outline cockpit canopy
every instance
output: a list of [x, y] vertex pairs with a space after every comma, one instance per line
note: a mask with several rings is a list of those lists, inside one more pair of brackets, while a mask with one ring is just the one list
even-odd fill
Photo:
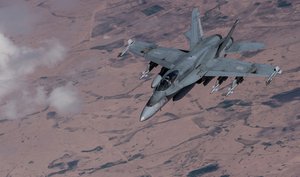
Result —
[[156, 91], [164, 91], [168, 89], [176, 79], [178, 77], [179, 71], [177, 70], [173, 70], [175, 71], [171, 71], [171, 72], [166, 74], [163, 78], [160, 83], [156, 89]]

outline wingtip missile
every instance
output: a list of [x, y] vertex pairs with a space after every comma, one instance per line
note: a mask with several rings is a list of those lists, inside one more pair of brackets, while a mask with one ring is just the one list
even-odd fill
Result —
[[273, 79], [277, 74], [282, 74], [282, 71], [279, 66], [277, 66], [274, 68], [274, 72], [270, 75], [266, 81], [266, 85], [269, 85]]
[[130, 47], [134, 42], [134, 40], [130, 39], [127, 41], [127, 46], [126, 47], [122, 52], [118, 54], [118, 57], [121, 57], [125, 55], [129, 49]]

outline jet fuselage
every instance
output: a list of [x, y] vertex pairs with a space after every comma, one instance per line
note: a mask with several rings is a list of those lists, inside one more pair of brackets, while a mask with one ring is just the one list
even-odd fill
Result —
[[135, 41], [129, 38], [127, 47], [118, 55], [121, 57], [125, 55], [127, 51], [144, 58], [149, 61], [146, 70], [141, 73], [140, 79], [146, 78], [153, 68], [157, 67], [158, 65], [162, 67], [158, 75], [152, 81], [151, 86], [153, 89], [153, 93], [143, 110], [140, 117], [140, 121], [146, 120], [153, 116], [158, 111], [171, 99], [175, 101], [179, 100], [185, 96], [196, 84], [202, 84], [205, 86], [217, 76], [215, 85], [212, 88], [211, 93], [217, 92], [221, 84], [230, 77], [234, 78], [225, 96], [232, 94], [236, 87], [244, 81], [244, 77], [267, 77], [266, 84], [268, 86], [275, 76], [282, 73], [282, 71], [279, 66], [274, 66], [269, 64], [265, 64], [242, 61], [235, 59], [228, 58], [226, 54], [235, 53], [240, 53], [252, 51], [258, 51], [264, 49], [264, 45], [256, 42], [234, 42], [232, 35], [239, 21], [237, 18], [227, 35], [223, 37], [218, 34], [207, 37], [204, 35], [201, 23], [200, 13], [198, 9], [194, 8], [192, 12], [191, 25], [187, 32], [184, 34], [189, 43], [189, 51], [173, 48], [163, 47], [151, 42]]
[[142, 121], [146, 120], [152, 116], [158, 111], [171, 99], [177, 94], [182, 91], [186, 94], [190, 91], [193, 86], [190, 86], [202, 78], [207, 71], [207, 68], [215, 62], [209, 62], [215, 58], [217, 52], [220, 45], [222, 41], [222, 37], [219, 35], [214, 35], [204, 39], [195, 46], [191, 51], [184, 54], [181, 59], [177, 62], [173, 68], [168, 71], [163, 75], [161, 80], [154, 90], [153, 94], [142, 111], [140, 120]]

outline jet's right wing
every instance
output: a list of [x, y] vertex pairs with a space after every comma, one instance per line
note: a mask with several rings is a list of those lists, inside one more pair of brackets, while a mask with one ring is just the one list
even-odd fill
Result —
[[252, 63], [248, 62], [240, 61], [235, 59], [223, 58], [218, 58], [212, 60], [208, 62], [208, 72], [204, 75], [207, 76], [217, 76], [238, 77], [245, 77], [249, 76], [256, 77], [268, 77], [272, 75], [277, 69], [277, 68], [271, 65], [267, 64]]
[[200, 13], [198, 9], [196, 8], [194, 8], [192, 14], [192, 20], [190, 29], [185, 33], [185, 35], [189, 41], [190, 45], [190, 49], [194, 48], [197, 44], [198, 42], [202, 40], [203, 36], [203, 31], [200, 17]]

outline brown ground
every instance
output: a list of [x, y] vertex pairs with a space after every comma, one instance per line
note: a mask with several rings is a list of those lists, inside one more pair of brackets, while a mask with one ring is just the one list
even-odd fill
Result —
[[[227, 2], [223, 0], [212, 1], [130, 0], [126, 1], [120, 0], [94, 0], [78, 1], [65, 11], [54, 5], [54, 1], [28, 0], [27, 2], [39, 16], [40, 20], [29, 34], [13, 36], [14, 41], [19, 44], [34, 46], [41, 40], [55, 37], [70, 49], [67, 58], [55, 68], [49, 69], [41, 68], [28, 78], [28, 82], [53, 89], [63, 83], [72, 82], [79, 91], [83, 106], [80, 114], [71, 116], [49, 115], [54, 109], [50, 107], [38, 113], [22, 119], [0, 121], [0, 176], [9, 177], [77, 176], [106, 177], [126, 176], [131, 177], [163, 177], [184, 176], [249, 177], [296, 177], [300, 176], [300, 64], [299, 60], [300, 50], [300, 3], [296, 0], [269, 1], [265, 0], [248, 1], [232, 0]], [[241, 17], [241, 22], [234, 35], [236, 40], [246, 40], [259, 41], [266, 44], [267, 49], [254, 55], [250, 53], [245, 54], [239, 59], [249, 61], [279, 65], [285, 72], [267, 87], [262, 79], [248, 78], [231, 97], [223, 97], [221, 93], [209, 94], [213, 82], [207, 87], [197, 86], [183, 99], [177, 103], [170, 102], [155, 117], [145, 122], [139, 122], [139, 114], [151, 94], [150, 81], [139, 81], [139, 73], [146, 67], [146, 62], [129, 54], [123, 61], [116, 57], [127, 38], [155, 41], [161, 45], [187, 49], [187, 43], [182, 33], [186, 31], [189, 24], [192, 7], [199, 7], [203, 16], [203, 25], [206, 34], [220, 33], [224, 35], [237, 17]], [[141, 11], [157, 4], [165, 9], [148, 17]]]

